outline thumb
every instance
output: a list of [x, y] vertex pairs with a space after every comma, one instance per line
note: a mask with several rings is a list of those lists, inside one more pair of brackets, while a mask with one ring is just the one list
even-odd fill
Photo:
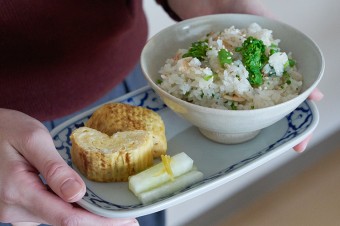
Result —
[[20, 135], [25, 139], [21, 139], [20, 148], [20, 152], [41, 174], [51, 189], [66, 202], [75, 202], [81, 199], [84, 195], [86, 191], [86, 186], [81, 178], [73, 169], [69, 167], [56, 150], [52, 139], [49, 133], [45, 128], [39, 127], [31, 128]]

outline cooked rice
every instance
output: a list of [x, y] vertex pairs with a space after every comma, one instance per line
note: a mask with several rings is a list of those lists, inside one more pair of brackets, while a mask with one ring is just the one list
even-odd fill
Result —
[[[191, 49], [179, 49], [174, 57], [167, 59], [165, 64], [160, 70], [161, 77], [159, 86], [172, 95], [189, 102], [199, 105], [213, 108], [239, 110], [263, 108], [281, 103], [291, 99], [297, 96], [301, 90], [302, 84], [302, 75], [297, 72], [296, 64], [290, 66], [289, 61], [293, 59], [291, 53], [287, 53], [282, 51], [279, 46], [280, 39], [274, 39], [271, 30], [261, 28], [258, 24], [254, 23], [247, 28], [238, 29], [233, 26], [220, 32], [212, 32], [201, 38], [199, 41], [207, 41], [208, 45], [208, 49], [203, 59], [199, 59], [195, 57], [182, 57]], [[268, 59], [261, 69], [263, 84], [258, 86], [252, 86], [248, 80], [249, 72], [243, 63], [242, 54], [234, 49], [242, 46], [243, 42], [249, 37], [253, 37], [262, 41], [265, 46], [265, 53]], [[221, 64], [218, 58], [218, 53], [221, 49], [225, 49], [230, 52], [233, 60], [232, 64]], [[274, 48], [276, 52], [270, 52]]]

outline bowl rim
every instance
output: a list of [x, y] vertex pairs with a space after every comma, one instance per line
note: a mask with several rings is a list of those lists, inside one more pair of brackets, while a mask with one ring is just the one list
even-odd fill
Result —
[[[325, 68], [325, 61], [324, 56], [319, 46], [310, 36], [294, 27], [291, 25], [281, 21], [269, 18], [263, 16], [246, 14], [228, 13], [223, 13], [221, 14], [217, 14], [201, 16], [188, 19], [178, 22], [163, 29], [157, 33], [148, 40], [143, 48], [140, 61], [141, 63], [141, 68], [144, 76], [147, 80], [152, 88], [157, 92], [160, 92], [168, 98], [175, 102], [178, 102], [185, 105], [188, 105], [188, 107], [196, 109], [200, 111], [210, 111], [216, 114], [221, 114], [226, 112], [238, 114], [247, 114], [250, 112], [268, 111], [273, 110], [280, 107], [284, 105], [289, 105], [294, 102], [298, 99], [302, 99], [298, 103], [300, 104], [308, 98], [308, 97], [317, 86], [321, 80], [323, 76]], [[317, 51], [319, 55], [321, 66], [316, 79], [307, 89], [300, 93], [294, 98], [281, 103], [266, 107], [254, 109], [236, 110], [223, 109], [213, 108], [191, 103], [176, 97], [167, 92], [157, 85], [146, 72], [146, 63], [144, 55], [150, 43], [164, 32], [173, 29], [177, 27], [184, 27], [183, 25], [189, 24], [193, 21], [201, 21], [209, 19], [212, 20], [215, 18], [230, 17], [234, 16], [239, 17], [251, 17], [268, 21], [276, 23], [282, 25], [291, 29], [303, 36], [312, 44]]]

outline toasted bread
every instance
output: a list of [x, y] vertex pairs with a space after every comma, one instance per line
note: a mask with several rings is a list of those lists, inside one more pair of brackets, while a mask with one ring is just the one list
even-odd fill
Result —
[[104, 105], [97, 109], [86, 123], [86, 126], [95, 129], [104, 133], [108, 134], [109, 136], [117, 132], [125, 131], [140, 130], [145, 130], [151, 132], [153, 139], [154, 146], [153, 147], [153, 153], [154, 157], [158, 157], [166, 153], [167, 147], [167, 143], [165, 133], [165, 128], [164, 123], [160, 115], [153, 111], [143, 107], [133, 106], [128, 104], [118, 103], [109, 103]]
[[122, 132], [118, 132], [110, 136], [94, 129], [86, 127], [82, 127], [73, 131], [71, 137], [72, 146], [71, 153], [72, 161], [77, 167], [81, 173], [91, 180], [101, 182], [111, 182], [128, 181], [128, 177], [137, 173], [153, 165], [153, 156], [152, 152], [153, 142], [152, 138], [149, 132], [140, 130]]

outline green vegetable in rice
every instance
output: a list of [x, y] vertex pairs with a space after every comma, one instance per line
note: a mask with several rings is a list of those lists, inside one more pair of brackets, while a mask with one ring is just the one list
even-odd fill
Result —
[[294, 67], [296, 63], [293, 59], [288, 59], [289, 65], [290, 67]]
[[283, 74], [283, 79], [286, 84], [290, 85], [291, 83], [291, 78], [289, 74], [288, 72], [287, 74], [286, 70]]
[[241, 53], [243, 63], [249, 72], [249, 76], [248, 79], [250, 83], [253, 87], [257, 87], [263, 84], [263, 82], [261, 70], [262, 68], [268, 60], [268, 58], [265, 53], [265, 48], [266, 48], [262, 40], [259, 40], [255, 38], [250, 36], [243, 42], [242, 47], [236, 48], [236, 51]]
[[270, 46], [270, 55], [274, 54], [275, 53], [280, 51], [280, 47], [279, 49], [278, 45], [272, 44]]
[[202, 60], [206, 57], [206, 53], [208, 49], [208, 43], [205, 41], [199, 41], [192, 43], [192, 44], [190, 48], [187, 53], [183, 54], [182, 58], [188, 57], [192, 57], [196, 58], [200, 60]]
[[161, 84], [163, 81], [164, 80], [158, 79], [156, 82], [157, 84]]
[[292, 59], [288, 59], [288, 61], [284, 64], [284, 68], [287, 69], [288, 67], [292, 67], [291, 68], [295, 66], [296, 62]]
[[218, 58], [220, 63], [223, 68], [225, 64], [231, 64], [233, 61], [231, 53], [229, 52], [225, 49], [220, 49], [222, 50], [219, 50], [218, 54]]
[[234, 103], [236, 102], [232, 102], [230, 106], [232, 110], [237, 110], [238, 109], [236, 104]]
[[208, 76], [204, 76], [203, 78], [205, 81], [209, 81], [210, 79], [214, 77], [214, 75], [206, 75]]

